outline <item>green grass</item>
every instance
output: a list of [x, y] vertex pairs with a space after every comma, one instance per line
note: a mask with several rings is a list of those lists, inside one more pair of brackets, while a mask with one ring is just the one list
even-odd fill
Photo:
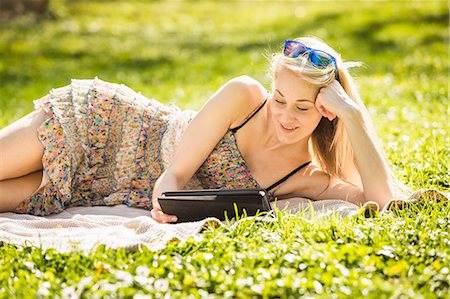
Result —
[[[448, 86], [449, 64], [449, 7], [446, 1], [303, 2], [297, 3], [286, 1], [206, 2], [172, 1], [64, 1], [52, 1], [52, 16], [42, 17], [27, 16], [0, 23], [0, 128], [33, 110], [32, 101], [44, 95], [52, 88], [68, 84], [71, 78], [92, 78], [96, 76], [108, 81], [119, 82], [165, 103], [173, 102], [184, 108], [198, 109], [219, 86], [235, 76], [246, 74], [256, 78], [269, 87], [267, 55], [280, 47], [282, 39], [313, 34], [325, 40], [347, 60], [364, 62], [364, 67], [352, 71], [371, 115], [388, 159], [398, 177], [414, 189], [430, 187], [449, 191], [449, 123]], [[86, 282], [86, 297], [97, 297], [117, 288], [110, 297], [131, 297], [136, 292], [150, 292], [156, 296], [154, 283], [176, 296], [185, 297], [182, 291], [201, 298], [207, 292], [240, 297], [250, 297], [259, 294], [264, 297], [287, 297], [291, 294], [322, 297], [338, 296], [375, 297], [444, 297], [448, 292], [449, 238], [448, 234], [449, 208], [434, 206], [432, 210], [371, 219], [327, 219], [311, 222], [297, 216], [279, 215], [279, 221], [271, 224], [255, 223], [209, 231], [201, 235], [202, 241], [171, 245], [163, 252], [152, 253], [145, 249], [135, 252], [100, 248], [86, 256], [80, 253], [64, 254], [27, 247], [17, 248], [6, 244], [0, 245], [0, 293], [5, 297], [28, 297], [49, 284], [50, 297], [66, 286], [81, 292], [81, 281]]]
[[309, 216], [298, 214], [289, 216], [280, 212], [269, 222], [251, 219], [214, 229], [209, 228], [200, 235], [184, 243], [172, 242], [163, 251], [153, 252], [143, 247], [134, 251], [106, 249], [103, 245], [87, 254], [77, 252], [65, 253], [28, 247], [18, 248], [4, 243], [0, 248], [0, 298], [32, 298], [36, 296], [70, 298], [131, 298], [136, 295], [146, 295], [150, 298], [186, 298], [190, 297], [233, 298], [297, 298], [301, 296], [320, 298], [448, 298], [449, 293], [450, 237], [450, 205], [446, 203], [434, 203], [421, 206], [412, 206], [407, 210], [386, 213], [381, 217], [367, 219], [361, 216], [345, 218], [334, 216], [325, 217]]

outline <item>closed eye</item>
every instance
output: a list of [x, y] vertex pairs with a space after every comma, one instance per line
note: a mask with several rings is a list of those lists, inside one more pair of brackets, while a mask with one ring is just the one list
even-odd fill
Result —
[[307, 108], [303, 108], [297, 107], [298, 110], [303, 111], [307, 111], [308, 109]]

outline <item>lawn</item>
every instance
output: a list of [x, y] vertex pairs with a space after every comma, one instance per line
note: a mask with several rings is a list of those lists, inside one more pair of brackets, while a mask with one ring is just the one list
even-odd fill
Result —
[[[123, 83], [135, 90], [166, 103], [173, 102], [184, 108], [198, 109], [221, 84], [236, 76], [247, 74], [270, 86], [267, 57], [281, 46], [283, 39], [307, 35], [320, 37], [340, 52], [345, 60], [363, 62], [364, 66], [352, 71], [389, 161], [398, 177], [413, 189], [434, 188], [449, 192], [449, 118], [448, 86], [449, 62], [449, 9], [447, 1], [300, 2], [280, 1], [90, 1], [51, 1], [51, 13], [43, 17], [25, 16], [0, 23], [0, 128], [33, 110], [32, 101], [44, 95], [52, 88], [68, 84], [71, 78], [100, 78], [107, 81]], [[206, 297], [208, 293], [221, 297], [331, 297], [412, 298], [449, 297], [450, 239], [449, 235], [450, 207], [445, 204], [433, 204], [368, 219], [361, 217], [312, 219], [298, 215], [277, 214], [278, 221], [269, 224], [250, 221], [239, 226], [208, 230], [195, 239], [182, 244], [172, 243], [162, 252], [113, 250], [101, 247], [86, 255], [79, 253], [64, 254], [28, 247], [19, 248], [6, 244], [0, 244], [0, 297], [67, 297], [82, 295], [86, 297], [132, 297], [137, 294], [159, 297]]]

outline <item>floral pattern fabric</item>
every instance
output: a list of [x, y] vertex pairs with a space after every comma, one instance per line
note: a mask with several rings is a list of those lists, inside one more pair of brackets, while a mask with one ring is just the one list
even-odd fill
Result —
[[[44, 109], [48, 119], [38, 128], [38, 136], [44, 148], [43, 163], [44, 171], [50, 180], [32, 196], [20, 204], [14, 212], [38, 215], [47, 215], [60, 212], [69, 206], [85, 206], [125, 204], [129, 206], [150, 209], [152, 192], [155, 181], [170, 164], [182, 134], [196, 113], [191, 110], [182, 111], [174, 105], [166, 105], [135, 92], [124, 85], [109, 83], [97, 78], [93, 80], [72, 80], [70, 85], [52, 90], [49, 94], [34, 102], [36, 109]], [[252, 177], [237, 147], [235, 136], [228, 130], [185, 188], [189, 189], [212, 188], [254, 188], [259, 186]]]

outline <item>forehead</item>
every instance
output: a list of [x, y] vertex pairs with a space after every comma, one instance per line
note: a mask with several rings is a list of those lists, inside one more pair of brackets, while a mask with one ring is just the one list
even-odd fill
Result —
[[274, 86], [275, 90], [279, 90], [283, 94], [285, 98], [294, 100], [299, 98], [304, 98], [308, 99], [315, 100], [316, 97], [319, 90], [319, 87], [308, 82], [300, 77], [296, 75], [291, 71], [284, 69], [280, 69], [274, 79]]

